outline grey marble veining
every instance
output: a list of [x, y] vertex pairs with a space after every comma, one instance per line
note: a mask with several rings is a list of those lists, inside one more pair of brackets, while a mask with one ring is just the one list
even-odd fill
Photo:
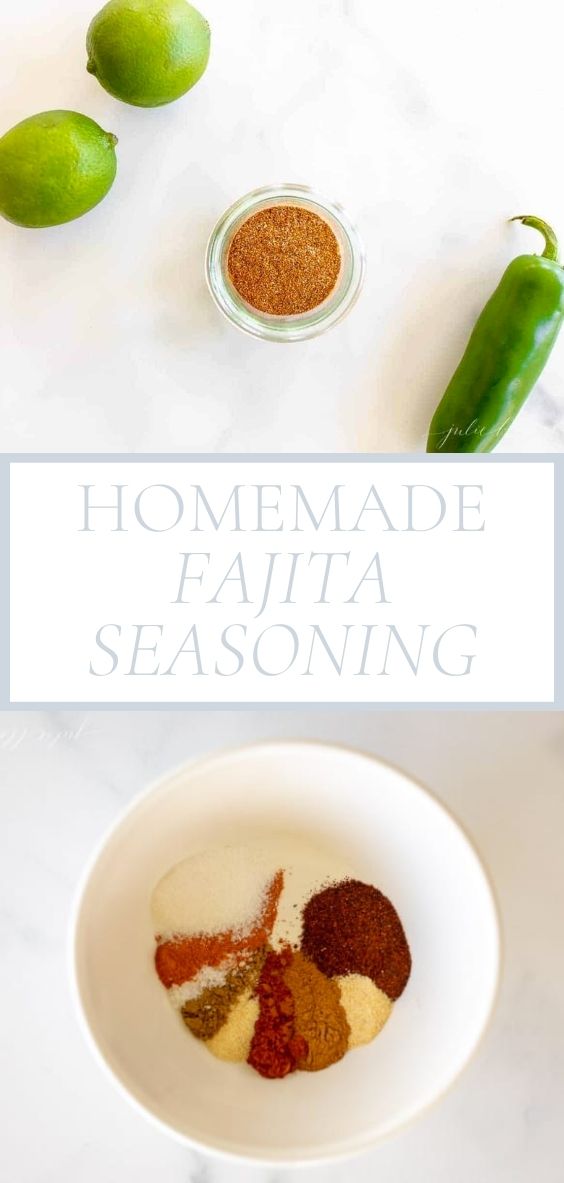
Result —
[[2, 949], [0, 1032], [3, 1173], [16, 1183], [182, 1183], [281, 1183], [288, 1173], [225, 1163], [187, 1150], [153, 1128], [113, 1090], [84, 1043], [73, 1012], [67, 978], [66, 949], [69, 914], [83, 866], [102, 834], [137, 791], [188, 757], [262, 737], [305, 736], [338, 740], [381, 754], [426, 781], [455, 812], [473, 836], [492, 875], [502, 912], [505, 950], [503, 985], [493, 1022], [475, 1058], [443, 1101], [402, 1133], [352, 1163], [292, 1172], [309, 1183], [347, 1183], [353, 1174], [358, 1183], [412, 1183], [414, 1177], [456, 1183], [560, 1183], [561, 1080], [564, 1067], [564, 950], [556, 919], [564, 886], [561, 841], [564, 824], [564, 718], [553, 714], [303, 712], [120, 713], [66, 714], [55, 712], [0, 716], [0, 938]]
[[[529, 211], [553, 220], [564, 238], [563, 166], [561, 156], [561, 47], [547, 30], [559, 28], [558, 0], [539, 0], [533, 14], [522, 0], [477, 0], [470, 8], [444, 0], [379, 5], [372, 0], [287, 0], [274, 6], [259, 0], [200, 0], [213, 28], [213, 54], [204, 80], [180, 103], [147, 112], [113, 101], [85, 71], [84, 32], [96, 6], [89, 0], [30, 0], [3, 13], [0, 74], [4, 127], [45, 107], [74, 107], [90, 114], [119, 137], [119, 175], [109, 198], [81, 221], [46, 231], [28, 231], [0, 222], [4, 281], [0, 301], [3, 335], [0, 416], [3, 450], [205, 451], [410, 451], [423, 448], [430, 416], [461, 353], [473, 321], [513, 253], [539, 248], [534, 232], [507, 226], [510, 215]], [[367, 281], [361, 299], [346, 322], [318, 340], [282, 347], [245, 338], [220, 318], [204, 287], [203, 258], [207, 235], [226, 205], [251, 188], [281, 180], [305, 182], [342, 201], [358, 223], [368, 255]], [[540, 386], [499, 449], [514, 451], [563, 450], [564, 339], [554, 352]]]

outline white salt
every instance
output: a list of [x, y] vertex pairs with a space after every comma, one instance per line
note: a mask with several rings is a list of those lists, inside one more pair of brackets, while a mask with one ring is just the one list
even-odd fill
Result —
[[178, 863], [158, 883], [153, 893], [151, 906], [155, 932], [164, 940], [179, 935], [193, 936], [231, 931], [242, 937], [252, 930], [260, 914], [268, 887], [276, 870], [268, 856], [260, 847], [234, 846], [211, 849], [194, 855]]
[[203, 967], [195, 977], [184, 983], [170, 987], [168, 991], [168, 996], [173, 1007], [180, 1010], [185, 1003], [197, 997], [204, 989], [222, 986], [225, 982], [227, 974], [236, 966], [236, 958], [230, 957], [217, 967], [207, 966]]
[[[210, 848], [178, 863], [161, 879], [153, 893], [152, 910], [155, 933], [164, 941], [178, 935], [192, 936], [232, 931], [239, 937], [252, 931], [264, 905], [268, 888], [279, 869], [284, 872], [284, 884], [270, 941], [274, 948], [299, 944], [302, 927], [302, 911], [309, 898], [329, 884], [349, 877], [352, 873], [350, 866], [335, 855], [312, 844], [310, 840], [291, 834], [280, 833], [239, 846]], [[219, 984], [215, 981], [203, 981], [201, 974], [186, 986]], [[198, 989], [185, 998], [197, 996]]]

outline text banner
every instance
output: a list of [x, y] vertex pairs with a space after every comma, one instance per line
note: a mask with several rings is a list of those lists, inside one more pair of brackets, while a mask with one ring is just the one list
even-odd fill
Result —
[[9, 467], [10, 541], [9, 704], [238, 705], [273, 703], [358, 704], [553, 704], [555, 700], [555, 461], [501, 458], [303, 457], [12, 458]]

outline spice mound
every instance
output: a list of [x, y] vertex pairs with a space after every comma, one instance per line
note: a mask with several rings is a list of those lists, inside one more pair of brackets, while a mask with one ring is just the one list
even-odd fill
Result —
[[230, 281], [242, 299], [254, 309], [273, 316], [288, 317], [306, 313], [321, 305], [330, 295], [337, 284], [342, 264], [340, 248], [336, 235], [327, 221], [312, 211], [296, 205], [278, 204], [261, 210], [247, 218], [234, 234], [228, 251], [227, 268]]
[[402, 924], [392, 904], [378, 888], [355, 879], [318, 852], [275, 840], [270, 844], [215, 848], [182, 861], [162, 878], [153, 892], [152, 913], [156, 937], [155, 968], [172, 1004], [188, 1031], [220, 1060], [246, 1063], [266, 1079], [282, 1078], [298, 1070], [316, 1072], [337, 1062], [351, 1049], [372, 1041], [384, 1027], [411, 974], [411, 956]]
[[405, 988], [411, 971], [411, 955], [400, 920], [391, 902], [376, 888], [353, 879], [330, 886], [309, 900], [304, 910], [302, 948], [323, 973], [330, 977], [354, 972], [368, 977], [392, 1000], [397, 999]]

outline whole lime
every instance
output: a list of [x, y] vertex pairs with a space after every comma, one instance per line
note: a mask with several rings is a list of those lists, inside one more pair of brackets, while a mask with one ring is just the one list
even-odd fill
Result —
[[34, 115], [17, 124], [0, 139], [0, 213], [8, 220], [20, 226], [38, 228], [61, 224], [80, 217], [101, 201], [110, 189], [116, 174], [115, 136], [102, 130], [91, 118], [75, 112], [55, 110]]
[[185, 0], [110, 0], [93, 19], [87, 34], [88, 69], [108, 92], [124, 102], [143, 107], [154, 107], [174, 101], [187, 92], [201, 77], [207, 67], [210, 45], [210, 28], [204, 17]]

